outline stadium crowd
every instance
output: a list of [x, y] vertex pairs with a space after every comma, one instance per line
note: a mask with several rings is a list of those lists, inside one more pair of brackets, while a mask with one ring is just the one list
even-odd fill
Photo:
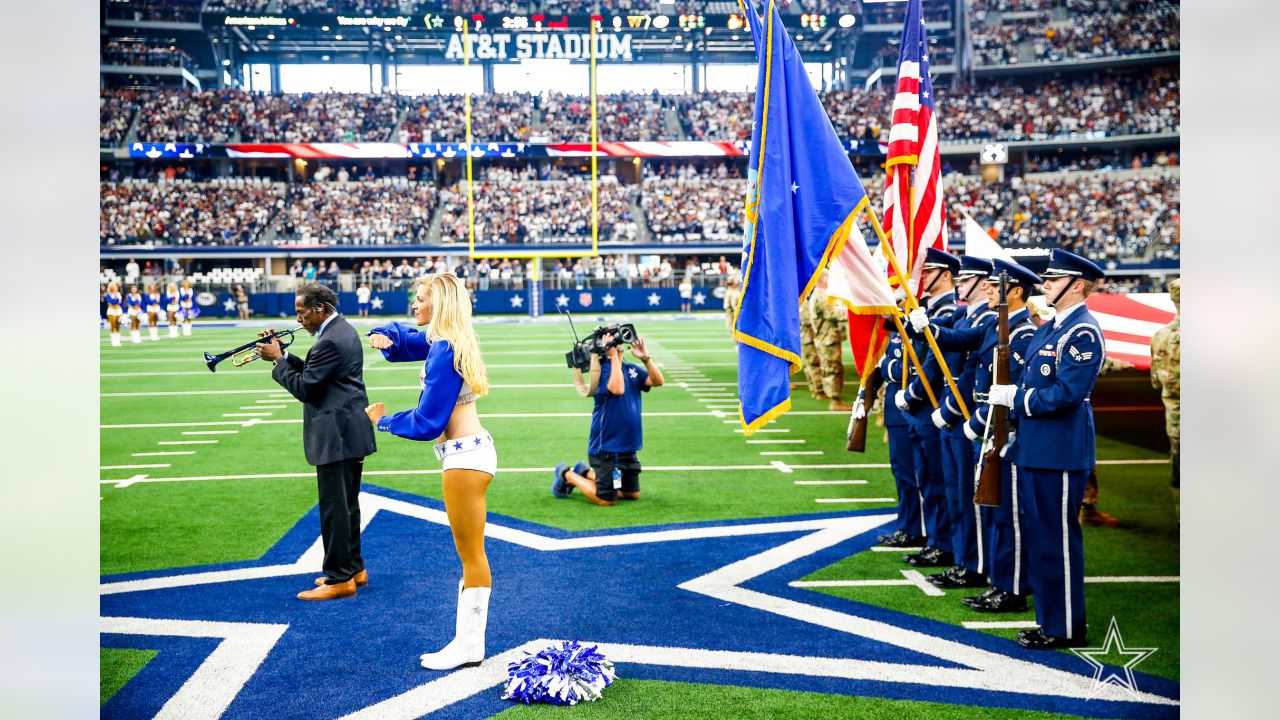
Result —
[[128, 39], [119, 38], [108, 41], [101, 48], [101, 63], [105, 65], [167, 67], [174, 68], [184, 67], [193, 69], [196, 65], [190, 55], [172, 42], [161, 42], [142, 38]]
[[101, 183], [100, 208], [100, 244], [244, 245], [253, 243], [265, 228], [271, 215], [285, 204], [274, 184], [250, 178], [226, 178], [203, 183], [186, 181]]
[[[1100, 7], [1101, 12], [1087, 12], [1071, 15], [1067, 21], [1053, 21], [1049, 12], [1040, 12], [1029, 18], [1021, 17], [989, 25], [975, 14], [972, 36], [975, 58], [979, 64], [1014, 64], [1025, 58], [1035, 62], [1054, 62], [1180, 50], [1178, 7], [1167, 3], [1143, 4], [1118, 2], [1113, 5]], [[1024, 46], [1030, 55], [1019, 52]]]
[[320, 242], [348, 245], [421, 244], [426, 242], [430, 224], [438, 199], [436, 188], [429, 182], [410, 182], [404, 178], [386, 178], [379, 180], [315, 182], [290, 186], [285, 208], [276, 215], [272, 224], [276, 232], [274, 243], [297, 241], [305, 243]]
[[[592, 228], [591, 217], [590, 181], [581, 177], [547, 180], [535, 180], [531, 168], [517, 172], [502, 168], [492, 168], [477, 181], [473, 194], [476, 241], [488, 244], [503, 243], [590, 241]], [[598, 197], [599, 215], [599, 241], [633, 241], [638, 231], [636, 220], [632, 215], [628, 191], [611, 176], [604, 176], [600, 178]], [[466, 185], [461, 181], [453, 187], [441, 190], [441, 239], [467, 242], [469, 236]]]
[[676, 168], [665, 174], [645, 177], [642, 184], [641, 204], [650, 232], [654, 239], [664, 242], [693, 242], [703, 240], [721, 242], [733, 242], [741, 239], [744, 230], [743, 217], [743, 202], [747, 189], [747, 181], [740, 177], [731, 177], [726, 165], [721, 164], [715, 172], [705, 171], [701, 173], [690, 165]]
[[[101, 115], [104, 139], [121, 140], [134, 104], [140, 105], [137, 139], [144, 142], [307, 142], [397, 141], [404, 142], [459, 142], [465, 136], [461, 96], [404, 96], [382, 94], [328, 93], [264, 95], [231, 90], [211, 90], [202, 92], [166, 91], [138, 94], [127, 91], [104, 91]], [[1012, 81], [984, 81], [959, 90], [937, 86], [942, 139], [952, 141], [1050, 139], [1088, 133], [1094, 136], [1175, 131], [1180, 125], [1180, 85], [1177, 67], [1167, 66], [1139, 74], [1107, 76], [1086, 80], [1053, 80], [1030, 89]], [[666, 134], [665, 108], [674, 109], [686, 139], [732, 141], [749, 139], [753, 100], [752, 93], [711, 92], [654, 99], [646, 95], [600, 96], [597, 110], [601, 140], [682, 139]], [[590, 106], [586, 97], [553, 94], [542, 100], [523, 94], [473, 96], [473, 138], [477, 141], [529, 141], [533, 136], [553, 142], [588, 141]], [[886, 87], [826, 92], [822, 98], [838, 132], [849, 138], [877, 140], [884, 131], [893, 98]], [[394, 133], [401, 108], [407, 110], [404, 124]], [[542, 123], [535, 123], [533, 106], [540, 106]]]

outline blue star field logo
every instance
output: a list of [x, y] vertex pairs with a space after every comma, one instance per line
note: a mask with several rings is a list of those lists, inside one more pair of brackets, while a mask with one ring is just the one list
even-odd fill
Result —
[[892, 518], [880, 511], [571, 533], [491, 514], [486, 546], [494, 577], [484, 664], [443, 673], [421, 670], [417, 656], [440, 648], [452, 638], [459, 566], [441, 502], [368, 485], [361, 497], [364, 527], [362, 544], [371, 582], [352, 599], [307, 603], [293, 597], [318, 574], [322, 554], [315, 508], [258, 561], [102, 578], [100, 593], [102, 646], [158, 650], [158, 654], [102, 708], [102, 717], [253, 718], [475, 718], [492, 716], [511, 705], [499, 698], [508, 663], [560, 639], [595, 644], [617, 665], [619, 678], [670, 680], [1018, 708], [1107, 717], [1177, 717], [1179, 688], [1175, 682], [1143, 674], [1141, 692], [1110, 686], [1098, 688], [1073, 655], [1024, 651], [1009, 640], [800, 588], [790, 583], [872, 545], [877, 528]]

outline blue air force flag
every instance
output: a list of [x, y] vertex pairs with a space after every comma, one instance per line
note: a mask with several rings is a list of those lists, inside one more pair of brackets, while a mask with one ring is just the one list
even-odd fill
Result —
[[749, 166], [742, 299], [734, 324], [734, 338], [738, 341], [740, 414], [745, 436], [790, 409], [789, 375], [800, 369], [799, 303], [809, 294], [834, 251], [844, 243], [854, 225], [854, 218], [867, 202], [866, 195], [806, 73], [802, 60], [772, 0], [765, 20], [752, 6], [743, 4], [758, 59], [758, 80]]

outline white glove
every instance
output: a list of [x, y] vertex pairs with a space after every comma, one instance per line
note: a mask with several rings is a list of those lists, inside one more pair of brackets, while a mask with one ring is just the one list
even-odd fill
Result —
[[1010, 431], [1006, 441], [1000, 452], [1000, 457], [1005, 458], [1008, 451], [1014, 444], [1016, 440], [1016, 431]]
[[922, 332], [929, 326], [930, 322], [926, 311], [922, 308], [917, 307], [916, 309], [911, 311], [908, 316], [909, 321], [915, 331]]
[[905, 390], [900, 389], [895, 393], [894, 402], [897, 407], [904, 412], [910, 412], [910, 406], [905, 393]]
[[854, 403], [853, 416], [855, 420], [863, 420], [866, 416], [866, 408], [860, 396]]
[[980, 440], [981, 436], [975, 432], [969, 423], [963, 423], [963, 429], [964, 433], [967, 439], [971, 441], [975, 441]]
[[939, 408], [934, 410], [930, 417], [936, 428], [943, 429], [948, 425], [947, 421], [943, 417], [941, 408]]
[[988, 394], [988, 402], [993, 405], [1001, 405], [1009, 408], [1013, 408], [1014, 398], [1017, 388], [1015, 385], [992, 385]]

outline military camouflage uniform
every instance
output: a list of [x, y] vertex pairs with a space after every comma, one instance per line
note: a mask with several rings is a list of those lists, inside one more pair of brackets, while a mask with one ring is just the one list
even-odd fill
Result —
[[741, 300], [741, 295], [740, 286], [731, 284], [726, 287], [724, 297], [724, 308], [727, 328], [732, 334], [734, 323], [734, 319], [739, 307]]
[[800, 303], [801, 353], [801, 361], [804, 374], [811, 394], [820, 399], [825, 399], [822, 380], [821, 364], [815, 349], [810, 300], [813, 296]]
[[[1162, 398], [1165, 407], [1166, 429], [1171, 445], [1171, 484], [1176, 509], [1180, 515], [1180, 315], [1169, 324], [1157, 331], [1151, 340], [1151, 376], [1153, 386], [1161, 390]], [[1180, 279], [1175, 279], [1167, 286], [1176, 309], [1180, 310]]]
[[844, 370], [842, 360], [843, 346], [848, 334], [848, 325], [847, 312], [842, 306], [835, 306], [827, 304], [827, 294], [825, 288], [818, 288], [813, 291], [808, 302], [811, 326], [813, 331], [813, 344], [819, 361], [821, 382], [823, 393], [833, 401], [840, 401], [844, 382]]

